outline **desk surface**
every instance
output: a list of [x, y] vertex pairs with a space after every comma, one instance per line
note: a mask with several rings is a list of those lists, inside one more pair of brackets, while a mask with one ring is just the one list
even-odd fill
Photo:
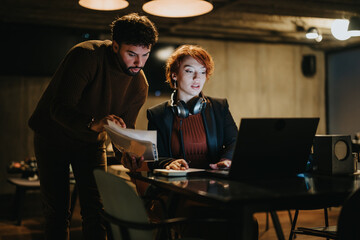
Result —
[[[234, 181], [203, 176], [199, 177], [193, 176], [168, 178], [161, 176], [157, 176], [148, 172], [128, 173], [133, 178], [147, 182], [156, 186], [170, 191], [174, 194], [179, 194], [198, 201], [216, 204], [235, 213], [240, 220], [231, 227], [238, 230], [230, 239], [250, 239], [251, 233], [251, 227], [250, 220], [254, 212], [270, 211], [293, 209], [314, 209], [340, 205], [347, 199], [349, 195], [360, 187], [360, 175], [342, 176], [328, 176], [302, 175], [298, 177], [288, 178], [272, 178], [256, 179], [244, 181]], [[280, 224], [276, 222], [278, 239], [284, 239]]]
[[131, 177], [150, 183], [156, 186], [176, 192], [201, 201], [206, 201], [216, 203], [224, 203], [232, 205], [240, 205], [252, 207], [253, 211], [283, 210], [300, 208], [303, 209], [320, 208], [324, 206], [334, 206], [341, 205], [346, 198], [354, 191], [360, 187], [360, 175], [344, 176], [327, 176], [303, 175], [299, 177], [274, 179], [267, 178], [242, 181], [233, 181], [208, 177], [179, 177], [169, 178], [158, 176], [148, 172], [142, 172], [140, 173], [130, 173]]

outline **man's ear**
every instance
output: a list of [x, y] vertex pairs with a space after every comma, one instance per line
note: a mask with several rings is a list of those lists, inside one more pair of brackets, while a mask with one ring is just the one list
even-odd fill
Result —
[[113, 50], [116, 54], [118, 52], [120, 48], [117, 42], [114, 40], [112, 44], [113, 48]]

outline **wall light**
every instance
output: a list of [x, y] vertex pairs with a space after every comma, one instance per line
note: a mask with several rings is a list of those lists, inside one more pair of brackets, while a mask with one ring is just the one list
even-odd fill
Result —
[[306, 38], [311, 39], [316, 39], [319, 35], [317, 28], [313, 27], [312, 27], [310, 28], [309, 28], [306, 34]]
[[164, 47], [159, 49], [155, 52], [155, 56], [161, 61], [166, 61], [171, 55], [175, 50], [175, 47], [173, 46], [166, 46], [168, 47]]
[[331, 31], [334, 37], [339, 40], [346, 40], [350, 38], [351, 37], [348, 31], [349, 20], [345, 19], [335, 19], [332, 24], [331, 27]]
[[360, 17], [351, 17], [350, 20], [348, 27], [348, 32], [350, 35], [351, 36], [360, 36]]
[[81, 5], [83, 7], [95, 10], [109, 11], [122, 9], [127, 7], [130, 4], [125, 0], [79, 0], [79, 5]]
[[209, 12], [213, 9], [213, 5], [209, 2], [204, 0], [180, 0], [182, 1], [176, 0], [154, 0], [146, 2], [143, 6], [143, 10], [148, 13], [154, 15], [164, 17], [176, 18], [185, 17], [191, 17], [205, 14]]
[[317, 28], [313, 27], [311, 27], [307, 30], [306, 34], [306, 38], [309, 39], [314, 39], [318, 42], [320, 42], [322, 40], [322, 36]]

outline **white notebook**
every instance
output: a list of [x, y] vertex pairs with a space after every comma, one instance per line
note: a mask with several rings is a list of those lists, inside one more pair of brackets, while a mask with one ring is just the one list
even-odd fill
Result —
[[172, 176], [176, 177], [181, 176], [185, 176], [190, 172], [200, 172], [205, 171], [205, 169], [191, 168], [190, 168], [186, 170], [175, 170], [169, 169], [171, 170], [163, 169], [154, 169], [153, 172], [155, 174], [160, 174], [164, 176], [172, 177]]

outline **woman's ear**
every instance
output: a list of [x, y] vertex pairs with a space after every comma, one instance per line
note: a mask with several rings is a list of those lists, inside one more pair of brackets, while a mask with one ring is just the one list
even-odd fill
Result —
[[175, 73], [172, 73], [171, 76], [172, 80], [175, 81], [177, 80], [177, 77]]

